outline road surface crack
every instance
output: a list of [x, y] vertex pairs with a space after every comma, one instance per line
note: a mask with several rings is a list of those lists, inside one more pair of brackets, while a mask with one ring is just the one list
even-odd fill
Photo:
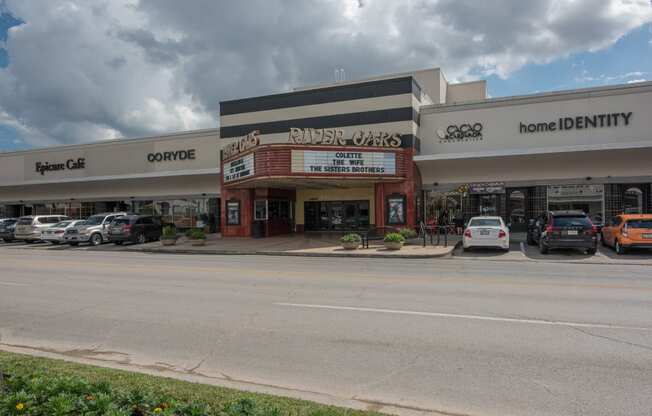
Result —
[[626, 345], [643, 349], [652, 352], [652, 346], [645, 345], [631, 342], [627, 341], [617, 338], [610, 337], [608, 336], [595, 334], [583, 329], [577, 327], [571, 326], [571, 328], [586, 335], [593, 337], [599, 338], [610, 341]]

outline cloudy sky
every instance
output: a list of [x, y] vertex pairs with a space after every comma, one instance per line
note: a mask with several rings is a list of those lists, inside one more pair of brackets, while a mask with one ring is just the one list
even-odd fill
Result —
[[218, 126], [218, 101], [286, 91], [295, 86], [334, 81], [334, 68], [344, 68], [348, 80], [393, 72], [441, 66], [450, 82], [486, 78], [492, 97], [600, 85], [652, 80], [652, 5], [650, 0], [184, 0], [0, 0], [0, 151], [85, 142], [120, 137], [139, 137], [161, 133]]

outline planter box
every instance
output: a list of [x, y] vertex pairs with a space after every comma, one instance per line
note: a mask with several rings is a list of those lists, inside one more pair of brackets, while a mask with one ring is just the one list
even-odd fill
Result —
[[402, 242], [384, 242], [384, 245], [387, 250], [399, 250], [402, 248], [403, 244]]
[[204, 246], [206, 241], [205, 239], [190, 239], [191, 246]]
[[176, 244], [176, 239], [161, 239], [160, 241], [163, 246], [171, 246]]
[[360, 242], [342, 242], [342, 247], [346, 250], [353, 250], [357, 249], [360, 245]]

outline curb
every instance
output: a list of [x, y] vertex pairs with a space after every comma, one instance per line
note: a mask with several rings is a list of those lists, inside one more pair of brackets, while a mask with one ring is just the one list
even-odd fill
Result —
[[446, 252], [437, 254], [399, 254], [395, 255], [369, 254], [326, 253], [300, 252], [253, 251], [255, 252], [246, 251], [220, 250], [199, 250], [189, 249], [163, 250], [156, 248], [148, 248], [125, 250], [125, 251], [146, 253], [153, 254], [175, 254], [198, 255], [236, 255], [240, 256], [249, 255], [272, 256], [293, 257], [324, 257], [347, 258], [386, 258], [409, 259], [422, 259], [433, 258], [452, 257], [452, 251], [456, 248], [452, 245], [450, 250]]

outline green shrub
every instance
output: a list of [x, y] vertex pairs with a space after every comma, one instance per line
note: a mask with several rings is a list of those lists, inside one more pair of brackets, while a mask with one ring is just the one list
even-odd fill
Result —
[[355, 233], [350, 233], [345, 235], [340, 239], [341, 243], [361, 243], [362, 240], [360, 235]]
[[401, 228], [399, 231], [399, 232], [406, 240], [416, 238], [418, 235], [416, 231], [410, 228]]
[[176, 239], [176, 227], [175, 227], [171, 225], [167, 225], [169, 226], [164, 226], [162, 230], [162, 238], [165, 239]]
[[202, 240], [206, 239], [206, 236], [202, 229], [191, 229], [186, 232], [186, 236], [190, 239], [198, 240]]
[[386, 234], [384, 238], [384, 242], [392, 242], [402, 243], [406, 242], [404, 236], [399, 233], [390, 233]]

